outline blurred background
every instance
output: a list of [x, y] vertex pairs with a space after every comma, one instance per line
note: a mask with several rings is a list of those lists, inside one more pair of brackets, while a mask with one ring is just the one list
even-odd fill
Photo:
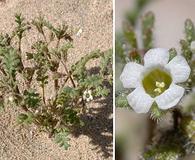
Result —
[[[116, 26], [116, 38], [122, 31], [123, 23], [130, 13], [134, 12], [136, 19], [141, 17], [145, 13], [149, 11], [153, 12], [155, 16], [154, 33], [154, 46], [164, 48], [176, 48], [177, 51], [180, 52], [180, 47], [179, 42], [184, 36], [184, 23], [187, 18], [190, 18], [195, 24], [195, 0], [144, 0], [142, 1], [144, 5], [141, 7], [136, 8], [137, 0], [116, 0], [115, 8]], [[151, 126], [146, 114], [137, 114], [128, 108], [123, 108], [117, 107], [116, 110], [116, 160], [137, 160], [141, 159], [141, 156], [145, 149], [144, 147], [150, 137], [150, 133]], [[120, 92], [123, 88], [121, 83], [119, 79], [124, 63], [122, 63], [120, 58], [116, 55], [116, 81], [115, 85], [116, 89], [116, 94]], [[171, 115], [168, 114], [159, 124], [158, 129], [154, 132], [158, 132], [163, 129], [167, 129], [172, 127], [172, 120]], [[140, 25], [139, 20], [135, 24], [135, 28], [138, 38], [140, 35]], [[185, 160], [195, 160], [195, 157], [191, 156], [186, 157]]]

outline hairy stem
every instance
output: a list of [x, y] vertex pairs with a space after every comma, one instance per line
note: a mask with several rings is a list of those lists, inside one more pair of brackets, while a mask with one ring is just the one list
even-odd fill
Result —
[[58, 79], [55, 79], [54, 82], [54, 86], [56, 93], [59, 87], [58, 83]]
[[[65, 59], [60, 59], [62, 58], [58, 55], [54, 55], [58, 58], [58, 60], [62, 62], [62, 64], [64, 67], [65, 71], [67, 75], [67, 79], [65, 81], [66, 83], [69, 78], [72, 84], [74, 88], [75, 86], [76, 88], [76, 85], [73, 79], [71, 74], [68, 69], [64, 60]], [[57, 47], [59, 47], [59, 44], [60, 40], [58, 40], [56, 48]]]
[[21, 38], [19, 38], [18, 46], [18, 50], [21, 54]]
[[[57, 96], [57, 91], [59, 87], [58, 80], [59, 79], [55, 79], [54, 81], [54, 85], [56, 94]], [[58, 49], [59, 47], [60, 39], [57, 40], [56, 48]]]
[[47, 39], [43, 31], [43, 36], [46, 43], [47, 43]]
[[59, 48], [60, 40], [61, 39], [58, 39], [56, 45], [57, 50]]
[[74, 88], [75, 86], [76, 88], [76, 84], [75, 84], [73, 79], [67, 67], [65, 62], [64, 61], [63, 59], [62, 62], [62, 63], [64, 67], [68, 77], [69, 77]]
[[[16, 97], [17, 97], [17, 104], [20, 105], [22, 100], [22, 99], [18, 86], [16, 86], [13, 92], [14, 92]], [[25, 112], [33, 113], [27, 108], [27, 106], [26, 105], [22, 104], [21, 107]]]
[[173, 112], [173, 127], [176, 131], [178, 128], [179, 124], [179, 120], [181, 117], [182, 116], [179, 110], [178, 109], [174, 109]]
[[148, 132], [147, 139], [145, 143], [145, 147], [146, 146], [152, 143], [152, 140], [154, 136], [154, 131], [156, 127], [156, 122], [149, 117], [147, 119], [148, 126], [148, 130], [147, 128]]
[[85, 102], [82, 96], [82, 112], [85, 113], [86, 112], [85, 107]]
[[46, 104], [45, 95], [45, 87], [43, 83], [42, 86], [42, 95], [44, 104]]

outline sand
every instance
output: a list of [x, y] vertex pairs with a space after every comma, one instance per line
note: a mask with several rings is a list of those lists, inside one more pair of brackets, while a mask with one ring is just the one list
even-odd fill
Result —
[[[83, 129], [75, 133], [75, 135], [71, 135], [71, 142], [70, 140], [71, 147], [66, 151], [57, 145], [44, 133], [38, 133], [34, 126], [21, 126], [16, 123], [16, 116], [19, 111], [19, 108], [7, 108], [2, 112], [0, 114], [0, 160], [103, 160], [112, 159], [112, 95], [106, 100], [102, 99], [98, 102], [92, 103], [89, 106], [92, 112], [85, 117], [87, 124]], [[70, 25], [75, 29], [81, 29], [82, 33], [78, 36], [74, 36], [74, 46], [77, 46], [71, 52], [68, 58], [71, 62], [69, 65], [79, 60], [84, 55], [95, 49], [105, 50], [112, 47], [112, 0], [54, 0], [7, 0], [5, 2], [0, 0], [0, 32], [8, 32], [13, 29], [14, 13], [21, 12], [25, 18], [30, 19], [36, 17], [40, 14], [44, 15], [50, 21], [55, 24], [61, 24], [63, 21]], [[28, 48], [35, 35], [34, 35], [29, 39], [24, 39], [23, 49]]]

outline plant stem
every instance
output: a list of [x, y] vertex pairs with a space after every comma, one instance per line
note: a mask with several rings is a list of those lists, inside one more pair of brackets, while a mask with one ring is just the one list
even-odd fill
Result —
[[55, 79], [54, 82], [54, 86], [56, 93], [57, 91], [59, 86], [58, 83], [58, 79]]
[[173, 112], [173, 127], [176, 131], [178, 128], [179, 122], [179, 118], [181, 118], [181, 114], [179, 110], [178, 109], [174, 109]]
[[46, 43], [47, 44], [48, 44], [47, 39], [43, 30], [42, 33], [44, 39]]
[[[23, 100], [22, 99], [21, 95], [19, 91], [18, 87], [17, 85], [13, 91], [15, 94], [16, 92], [15, 96], [16, 96], [18, 101], [16, 102], [19, 104], [21, 102], [17, 102]], [[32, 113], [33, 112], [29, 110], [26, 105], [22, 104], [24, 105], [21, 105], [21, 108], [26, 112]]]
[[85, 102], [82, 96], [82, 112], [85, 113], [86, 113], [85, 106]]
[[68, 77], [69, 77], [74, 88], [76, 87], [76, 86], [72, 77], [69, 71], [68, 70], [68, 69], [63, 59], [62, 62], [62, 63], [64, 67]]
[[21, 44], [22, 40], [22, 36], [19, 36], [18, 41], [18, 50], [20, 55], [18, 56], [20, 56], [21, 66], [22, 71], [24, 69], [24, 65], [22, 61], [22, 51], [21, 47], [22, 49]]
[[[55, 79], [54, 81], [54, 85], [56, 94], [57, 96], [57, 91], [59, 87], [58, 83], [58, 79]], [[56, 47], [58, 51], [60, 40], [60, 39], [58, 39], [57, 42]]]
[[19, 44], [18, 49], [21, 54], [21, 38], [19, 38], [18, 46]]
[[45, 97], [45, 88], [43, 83], [42, 86], [42, 95], [44, 104], [46, 104]]
[[56, 45], [57, 50], [59, 47], [60, 39], [58, 39]]
[[148, 129], [148, 134], [147, 139], [145, 145], [146, 143], [146, 146], [152, 143], [152, 140], [154, 135], [154, 131], [156, 127], [156, 122], [149, 117], [147, 117], [148, 128], [147, 131]]

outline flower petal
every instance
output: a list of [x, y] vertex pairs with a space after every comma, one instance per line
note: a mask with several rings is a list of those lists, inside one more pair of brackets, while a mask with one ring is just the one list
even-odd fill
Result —
[[137, 88], [127, 96], [127, 98], [129, 105], [133, 108], [135, 112], [140, 113], [147, 113], [152, 105], [154, 101], [154, 99], [152, 98], [147, 94], [145, 92], [143, 88], [143, 86], [142, 88], [141, 86]]
[[190, 74], [191, 70], [187, 62], [183, 56], [177, 55], [179, 56], [174, 57], [166, 66], [167, 69], [170, 70], [172, 77], [173, 81], [176, 83], [178, 83], [185, 82], [188, 78]]
[[172, 83], [169, 88], [170, 89], [168, 89], [160, 95], [159, 96], [155, 98], [156, 103], [157, 103], [159, 108], [162, 109], [168, 109], [175, 106], [179, 102], [183, 95], [185, 90], [184, 88]]
[[169, 53], [167, 49], [159, 48], [154, 48], [156, 49], [151, 49], [147, 52], [146, 53], [144, 57], [144, 66], [148, 67], [156, 65], [161, 65], [163, 66], [167, 64], [169, 60]]
[[120, 77], [121, 82], [122, 81], [124, 88], [136, 88], [140, 83], [140, 75], [143, 69], [143, 66], [139, 64], [132, 62], [130, 62], [126, 64]]

